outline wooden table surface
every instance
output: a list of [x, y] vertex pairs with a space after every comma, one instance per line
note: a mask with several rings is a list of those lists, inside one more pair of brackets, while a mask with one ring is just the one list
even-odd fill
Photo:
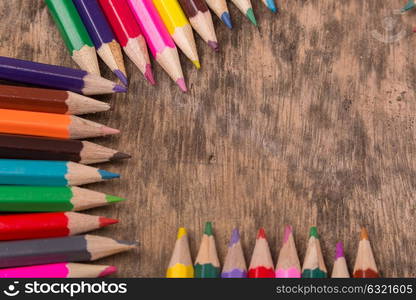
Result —
[[[99, 261], [119, 266], [119, 277], [164, 277], [179, 226], [186, 226], [190, 233], [192, 256], [196, 256], [205, 220], [213, 220], [220, 260], [224, 260], [228, 238], [233, 227], [238, 226], [241, 230], [246, 259], [250, 258], [259, 226], [266, 228], [274, 260], [280, 247], [284, 224], [293, 224], [301, 262], [304, 256], [309, 226], [317, 225], [322, 237], [321, 242], [328, 270], [332, 270], [335, 242], [344, 240], [349, 266], [352, 270], [358, 243], [360, 225], [368, 226], [377, 264], [383, 277], [416, 276], [415, 250], [416, 246], [415, 205], [414, 198], [416, 186], [415, 98], [416, 74], [414, 49], [416, 38], [412, 33], [412, 25], [416, 25], [416, 12], [400, 16], [395, 12], [407, 1], [353, 0], [292, 0], [279, 3], [280, 12], [275, 16], [257, 0], [252, 0], [259, 23], [259, 31], [232, 5], [228, 4], [236, 28], [230, 31], [214, 17], [221, 51], [216, 54], [198, 38], [197, 43], [203, 67], [199, 72], [182, 56], [183, 68], [191, 90], [183, 95], [157, 64], [153, 63], [158, 86], [150, 87], [131, 62], [126, 59], [127, 70], [131, 79], [129, 94], [99, 97], [110, 102], [114, 108], [109, 112], [88, 117], [122, 130], [119, 136], [96, 139], [92, 141], [130, 153], [135, 157], [129, 161], [101, 165], [104, 169], [122, 173], [122, 180], [92, 185], [87, 187], [128, 198], [128, 202], [90, 212], [120, 219], [121, 223], [96, 233], [107, 236], [140, 242], [137, 250]], [[0, 55], [75, 67], [42, 0], [2, 0], [0, 4]], [[102, 65], [103, 76], [111, 79], [115, 77]]]

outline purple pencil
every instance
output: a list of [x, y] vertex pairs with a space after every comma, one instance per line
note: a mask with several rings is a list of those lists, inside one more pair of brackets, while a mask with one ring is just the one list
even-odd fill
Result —
[[126, 88], [97, 75], [91, 74], [83, 70], [74, 69], [53, 65], [39, 63], [35, 62], [0, 56], [0, 79], [48, 87], [58, 89], [65, 90], [88, 95], [106, 94], [116, 92], [126, 92]]
[[228, 251], [227, 255], [225, 259], [224, 265], [221, 276], [223, 278], [247, 278], [247, 269], [242, 248], [240, 241], [240, 235], [238, 229], [234, 229], [232, 233], [231, 239], [228, 247]]
[[348, 270], [344, 253], [343, 243], [339, 241], [336, 245], [336, 255], [332, 274], [331, 278], [349, 278], [350, 276]]
[[115, 74], [119, 78], [123, 84], [127, 85], [128, 82], [120, 45], [116, 40], [115, 36], [97, 0], [73, 0], [73, 1], [84, 24], [97, 50], [98, 54], [105, 63]]

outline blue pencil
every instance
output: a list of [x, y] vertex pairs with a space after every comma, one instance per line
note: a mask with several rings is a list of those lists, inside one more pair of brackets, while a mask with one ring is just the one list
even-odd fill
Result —
[[120, 178], [118, 174], [113, 173], [76, 163], [64, 161], [52, 161], [30, 160], [0, 159], [0, 184], [15, 185], [49, 186], [74, 186], [86, 184], [116, 178]]
[[97, 50], [98, 54], [105, 63], [115, 74], [119, 78], [123, 84], [127, 85], [128, 82], [121, 49], [120, 45], [116, 40], [115, 36], [97, 0], [73, 0], [73, 1], [84, 24]]
[[277, 8], [275, 2], [275, 0], [262, 0], [266, 7], [268, 8], [273, 12], [277, 12]]

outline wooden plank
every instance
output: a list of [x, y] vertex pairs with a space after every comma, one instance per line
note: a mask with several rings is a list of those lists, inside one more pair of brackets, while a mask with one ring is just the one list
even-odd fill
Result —
[[[92, 140], [109, 147], [118, 148], [133, 155], [133, 160], [99, 166], [123, 174], [121, 181], [89, 186], [94, 189], [127, 197], [128, 202], [109, 208], [94, 209], [94, 213], [122, 219], [120, 224], [100, 231], [103, 235], [140, 241], [139, 250], [102, 260], [120, 267], [119, 276], [163, 276], [172, 251], [178, 226], [186, 226], [190, 233], [192, 254], [195, 258], [202, 234], [203, 222], [213, 220], [221, 262], [225, 256], [227, 242], [233, 226], [240, 226], [246, 258], [250, 258], [258, 227], [265, 227], [275, 259], [282, 237], [284, 224], [293, 224], [301, 261], [304, 257], [309, 226], [317, 224], [322, 237], [322, 246], [328, 269], [332, 269], [335, 242], [344, 240], [350, 271], [354, 262], [361, 224], [368, 227], [379, 269], [383, 276], [416, 276], [416, 268], [413, 260], [416, 236], [414, 195], [416, 187], [415, 96], [416, 79], [413, 36], [414, 12], [401, 16], [392, 12], [405, 3], [401, 0], [387, 1], [372, 0], [312, 1], [291, 0], [283, 3], [279, 15], [273, 15], [258, 1], [252, 1], [259, 23], [259, 31], [230, 3], [230, 11], [236, 27], [231, 31], [214, 18], [221, 50], [217, 55], [198, 38], [197, 42], [203, 70], [197, 71], [187, 59], [181, 57], [191, 92], [183, 95], [158, 66], [154, 65], [158, 87], [150, 87], [126, 57], [126, 64], [131, 83], [128, 95], [104, 96], [114, 107], [111, 112], [94, 115], [91, 119], [122, 130], [121, 136]], [[42, 1], [0, 1], [0, 55], [4, 55], [75, 67]], [[392, 24], [390, 43], [383, 42], [388, 24]], [[103, 76], [114, 80], [113, 74], [101, 63]]]

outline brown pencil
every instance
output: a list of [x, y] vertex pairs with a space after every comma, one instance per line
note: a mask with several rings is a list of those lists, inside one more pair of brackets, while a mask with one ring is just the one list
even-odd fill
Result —
[[360, 235], [360, 240], [355, 263], [353, 275], [354, 278], [378, 278], [379, 276], [378, 270], [376, 265], [368, 235], [366, 228], [362, 228]]
[[109, 110], [110, 106], [106, 103], [68, 91], [57, 90], [14, 86], [4, 85], [0, 85], [0, 108], [5, 109], [9, 109], [30, 111], [51, 113], [64, 114], [71, 114], [76, 115], [100, 112]]

